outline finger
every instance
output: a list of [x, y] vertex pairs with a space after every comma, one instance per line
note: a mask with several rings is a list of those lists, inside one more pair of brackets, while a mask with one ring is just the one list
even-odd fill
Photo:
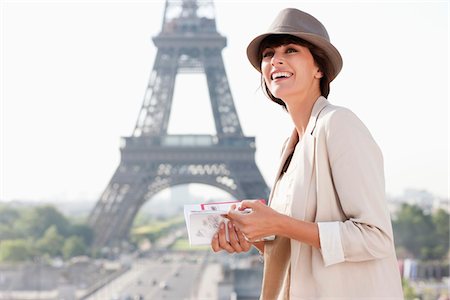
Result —
[[230, 243], [234, 250], [239, 253], [243, 251], [243, 250], [239, 242], [239, 240], [235, 231], [235, 226], [233, 226], [232, 222], [228, 222], [228, 227], [229, 237]]
[[235, 223], [240, 223], [240, 221], [243, 215], [242, 212], [241, 212], [237, 210], [230, 210], [228, 213], [227, 218]]
[[248, 251], [251, 247], [251, 243], [250, 243], [246, 240], [244, 235], [243, 234], [239, 229], [238, 227], [235, 227], [235, 231], [238, 238], [239, 243], [243, 251]]
[[222, 222], [220, 225], [219, 233], [218, 235], [219, 247], [223, 249], [229, 253], [233, 253], [235, 252], [234, 250], [226, 239], [225, 224]]
[[214, 252], [217, 252], [221, 250], [220, 245], [219, 247], [218, 234], [217, 232], [213, 237], [211, 243], [211, 247]]
[[231, 220], [230, 215], [229, 217], [229, 213], [225, 214], [223, 214], [220, 216], [226, 219]]
[[237, 206], [235, 205], [237, 204], [232, 204], [229, 209], [227, 213], [227, 214], [222, 215], [222, 217], [224, 217], [228, 219], [229, 219], [229, 216], [228, 216], [230, 212], [235, 211]]
[[261, 206], [262, 204], [263, 203], [259, 200], [243, 200], [240, 205], [239, 210], [243, 210], [247, 208], [253, 209], [254, 210]]
[[251, 239], [247, 236], [244, 234], [243, 234], [245, 241], [249, 242], [247, 243], [252, 243]]

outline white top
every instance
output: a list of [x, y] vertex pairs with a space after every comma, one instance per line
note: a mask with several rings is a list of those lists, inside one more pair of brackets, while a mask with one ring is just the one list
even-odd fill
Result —
[[[291, 161], [285, 173], [281, 174], [275, 185], [272, 199], [270, 205], [271, 208], [280, 213], [291, 216], [291, 208], [292, 202], [288, 199], [293, 199], [286, 196], [292, 193], [293, 183], [297, 174], [294, 171], [297, 166], [293, 165], [297, 162], [296, 156], [298, 156], [302, 150], [301, 142], [298, 142], [295, 148]], [[344, 253], [341, 239], [339, 221], [334, 222], [318, 222], [321, 251], [325, 265], [328, 266], [345, 261]], [[291, 201], [302, 201], [302, 199], [294, 199]]]

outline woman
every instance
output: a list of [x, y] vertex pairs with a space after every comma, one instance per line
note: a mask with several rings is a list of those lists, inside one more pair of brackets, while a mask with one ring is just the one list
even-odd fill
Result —
[[[392, 228], [384, 192], [383, 158], [379, 148], [362, 122], [348, 109], [331, 105], [327, 100], [330, 82], [337, 76], [342, 67], [342, 59], [337, 49], [331, 44], [326, 30], [322, 24], [312, 16], [296, 9], [289, 8], [280, 12], [267, 33], [258, 36], [248, 45], [247, 54], [250, 62], [262, 75], [262, 85], [269, 98], [284, 107], [290, 115], [295, 127], [284, 148], [276, 181], [267, 206], [258, 201], [244, 200], [239, 208], [231, 210], [228, 215], [231, 234], [227, 242], [223, 224], [211, 243], [214, 251], [226, 250], [230, 253], [248, 251], [253, 244], [264, 256], [264, 272], [261, 299], [403, 299], [399, 272], [394, 248]], [[264, 237], [276, 235], [274, 241], [264, 241]], [[251, 209], [250, 213], [241, 213], [245, 209]]]

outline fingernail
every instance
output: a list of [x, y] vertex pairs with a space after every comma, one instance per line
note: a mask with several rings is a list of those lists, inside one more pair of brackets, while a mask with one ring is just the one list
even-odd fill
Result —
[[220, 229], [224, 229], [224, 224], [222, 223], [221, 222]]
[[231, 229], [232, 228], [232, 224], [230, 223], [228, 223], [228, 228]]
[[214, 239], [218, 239], [218, 235], [216, 233], [214, 236]]

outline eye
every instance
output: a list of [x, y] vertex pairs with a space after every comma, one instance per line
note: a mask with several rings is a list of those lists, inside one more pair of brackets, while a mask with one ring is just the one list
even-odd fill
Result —
[[263, 58], [272, 57], [273, 55], [273, 51], [271, 50], [265, 50], [264, 52], [263, 50], [262, 57]]
[[298, 52], [296, 49], [292, 48], [288, 48], [286, 51], [286, 53], [293, 53]]

